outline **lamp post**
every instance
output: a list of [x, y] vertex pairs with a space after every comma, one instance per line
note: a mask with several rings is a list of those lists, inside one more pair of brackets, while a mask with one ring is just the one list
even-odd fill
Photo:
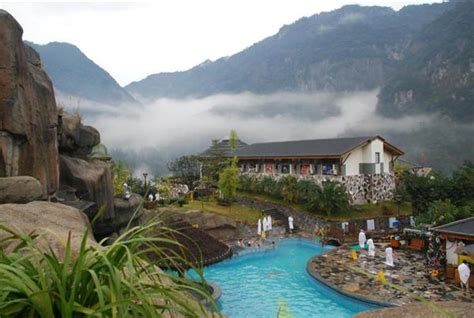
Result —
[[147, 179], [148, 173], [144, 172], [146, 173], [143, 173], [144, 181], [144, 186], [146, 189], [147, 183]]

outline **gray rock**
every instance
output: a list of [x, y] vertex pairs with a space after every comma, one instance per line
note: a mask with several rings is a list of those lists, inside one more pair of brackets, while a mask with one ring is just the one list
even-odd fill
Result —
[[[4, 204], [0, 205], [0, 222], [20, 233], [28, 235], [32, 233], [42, 235], [36, 239], [37, 246], [45, 250], [51, 247], [54, 252], [59, 256], [64, 255], [64, 244], [70, 234], [72, 246], [73, 255], [77, 255], [82, 239], [85, 234], [89, 224], [87, 217], [82, 212], [77, 209], [57, 203], [46, 202], [42, 201], [35, 201], [25, 204]], [[5, 241], [0, 247], [8, 251], [16, 245]], [[88, 244], [97, 244], [90, 233], [87, 240]], [[5, 231], [0, 230], [0, 240], [8, 235]]]
[[0, 203], [26, 203], [37, 200], [41, 198], [43, 194], [43, 188], [39, 180], [29, 176], [19, 176], [17, 177], [6, 177], [0, 178]]

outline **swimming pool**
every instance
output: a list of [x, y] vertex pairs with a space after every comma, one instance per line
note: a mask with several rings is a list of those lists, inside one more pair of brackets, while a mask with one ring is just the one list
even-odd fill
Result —
[[222, 290], [222, 295], [219, 301], [221, 312], [233, 318], [268, 317], [277, 318], [278, 311], [286, 308], [293, 317], [349, 317], [356, 313], [378, 307], [357, 301], [346, 297], [315, 281], [306, 271], [307, 261], [313, 256], [327, 251], [329, 247], [322, 248], [321, 245], [309, 241], [296, 239], [286, 239], [278, 241], [275, 249], [262, 249], [243, 253], [228, 260], [205, 268], [204, 273], [206, 279], [219, 285]]

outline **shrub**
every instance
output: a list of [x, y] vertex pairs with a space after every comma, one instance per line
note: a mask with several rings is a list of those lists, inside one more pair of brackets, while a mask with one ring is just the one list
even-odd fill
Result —
[[297, 179], [293, 176], [289, 175], [282, 178], [278, 181], [278, 190], [279, 194], [286, 202], [293, 203], [297, 203], [299, 200], [298, 184]]
[[188, 292], [198, 293], [210, 301], [209, 293], [198, 284], [163, 272], [150, 261], [147, 256], [151, 252], [158, 255], [168, 263], [181, 264], [186, 261], [181, 257], [167, 253], [164, 248], [158, 248], [156, 244], [162, 242], [170, 243], [170, 239], [146, 236], [149, 230], [159, 228], [163, 231], [167, 231], [154, 221], [146, 226], [132, 228], [117, 239], [112, 245], [106, 247], [86, 246], [88, 231], [84, 234], [78, 255], [73, 257], [70, 236], [65, 245], [65, 252], [63, 256], [56, 255], [51, 248], [45, 252], [36, 245], [38, 235], [22, 235], [0, 224], [0, 230], [7, 232], [8, 237], [3, 239], [1, 243], [12, 243], [16, 247], [10, 254], [0, 249], [0, 316], [5, 317], [150, 317], [175, 316], [198, 317], [206, 316], [205, 309], [198, 303], [190, 300]]
[[244, 175], [240, 175], [239, 180], [239, 184], [238, 188], [240, 191], [247, 192], [252, 192], [252, 189], [255, 182], [256, 184], [256, 180], [250, 176], [248, 175], [242, 174]]
[[310, 198], [306, 206], [309, 211], [314, 212], [323, 213], [328, 216], [332, 215], [346, 212], [350, 209], [349, 202], [349, 197], [344, 187], [339, 183], [327, 181], [323, 183], [323, 186], [317, 191], [315, 196]]

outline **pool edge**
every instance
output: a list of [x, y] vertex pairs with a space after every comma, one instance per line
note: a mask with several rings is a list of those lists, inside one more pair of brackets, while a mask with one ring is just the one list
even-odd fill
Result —
[[[333, 285], [328, 282], [317, 273], [311, 266], [312, 261], [316, 258], [324, 254], [313, 256], [309, 259], [307, 263], [306, 270], [309, 275], [314, 279], [325, 286], [338, 293], [346, 297], [370, 304], [388, 308], [391, 307], [398, 307], [398, 305], [390, 303], [380, 301], [345, 291], [338, 287]], [[338, 249], [336, 249], [326, 252], [328, 253]]]

